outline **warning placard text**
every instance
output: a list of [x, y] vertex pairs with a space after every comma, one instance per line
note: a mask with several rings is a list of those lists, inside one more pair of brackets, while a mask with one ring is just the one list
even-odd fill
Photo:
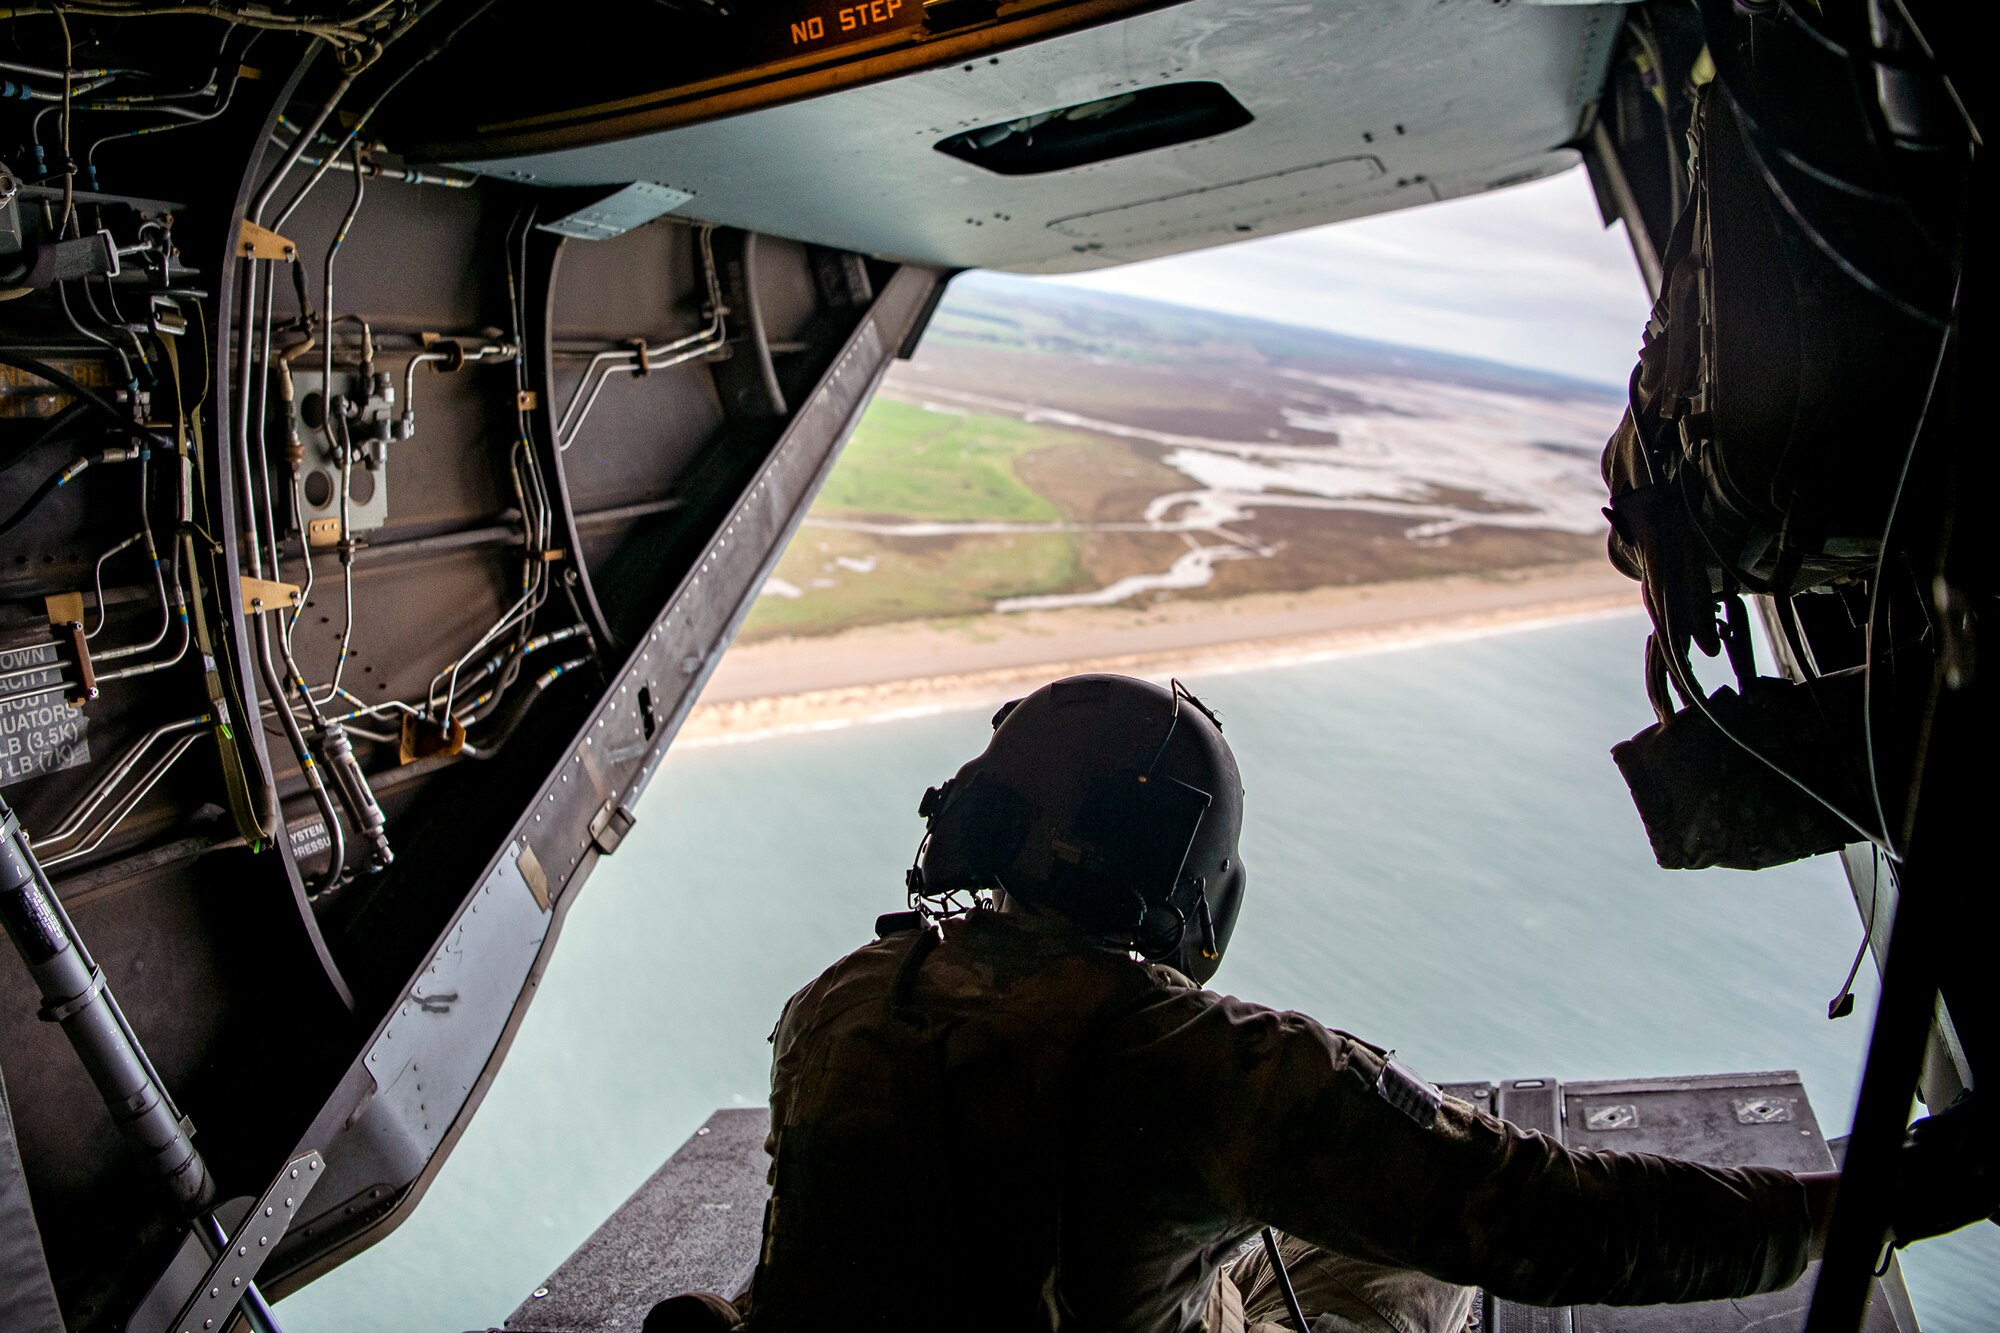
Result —
[[0, 787], [88, 763], [90, 754], [87, 737], [88, 717], [64, 701], [57, 645], [43, 644], [0, 651]]

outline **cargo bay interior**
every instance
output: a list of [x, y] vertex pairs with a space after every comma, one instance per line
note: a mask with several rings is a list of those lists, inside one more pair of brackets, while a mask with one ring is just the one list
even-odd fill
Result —
[[[1625, 221], [1641, 271], [1658, 284], [1685, 204], [1689, 90], [1712, 77], [1730, 89], [1759, 170], [1730, 187], [1765, 199], [1769, 227], [1856, 286], [1826, 364], [1752, 372], [1746, 399], [1783, 394], [1828, 439], [1810, 485], [1825, 523], [1888, 533], [1839, 569], [1834, 596], [1796, 596], [1798, 569], [1756, 587], [1795, 678], [1865, 677], [1855, 864], [1884, 847], [1898, 865], [1897, 927], [1874, 942], [1888, 973], [1827, 1280], [1797, 1295], [1817, 1331], [1859, 1327], [1887, 1202], [1889, 1155], [1914, 1088], [1938, 1106], [1972, 1083], [1993, 1029], [1970, 890], [1949, 877], [1976, 837], [1978, 784], [1952, 782], [1991, 731], [1991, 692], [1975, 669], [1991, 547], [1956, 507], [1984, 481], [1957, 375], [1986, 292], [1961, 222], [1984, 95], [1958, 69], [1957, 17], [1930, 5], [1428, 4], [948, 0], [731, 7], [711, 0], [616, 0], [577, 22], [521, 0], [346, 5], [144, 5], [105, 0], [17, 9], [0, 21], [0, 514], [0, 705], [6, 926], [24, 966], [0, 965], [1, 1206], [10, 1300], [28, 1328], [159, 1329], [207, 1317], [270, 1326], [266, 1304], [373, 1242], [415, 1207], [504, 1056], [574, 893], [630, 826], [632, 808], [890, 360], [910, 350], [955, 270], [1075, 271], [1493, 190], [1586, 162], [1604, 218]], [[1746, 329], [1792, 298], [1722, 266], [1718, 310]], [[1858, 380], [1874, 383], [1866, 443], [1829, 430]], [[233, 1243], [256, 1205], [286, 1213], [255, 1258]], [[1717, 1310], [1647, 1327], [1737, 1327]], [[1867, 1326], [1906, 1326], [1886, 1298]]]

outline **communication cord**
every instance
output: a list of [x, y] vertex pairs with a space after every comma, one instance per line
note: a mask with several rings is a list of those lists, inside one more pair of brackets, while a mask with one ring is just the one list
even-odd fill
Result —
[[1873, 716], [1874, 682], [1876, 658], [1876, 631], [1889, 550], [1913, 464], [1930, 418], [1930, 412], [1957, 331], [1963, 279], [1962, 262], [1954, 281], [1951, 306], [1920, 409], [1898, 475], [1885, 520], [1874, 571], [1870, 583], [1863, 651], [1863, 735], [1870, 795], [1885, 837], [1891, 837], [1877, 764]]
[[1273, 1274], [1295, 1327], [1299, 1333], [1309, 1333], [1309, 1325], [1285, 1267], [1273, 1229], [1266, 1225], [1262, 1230], [1262, 1241], [1273, 1270]]

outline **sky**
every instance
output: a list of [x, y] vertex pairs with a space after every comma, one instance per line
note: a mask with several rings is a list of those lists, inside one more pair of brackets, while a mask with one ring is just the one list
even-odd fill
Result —
[[1622, 387], [1634, 363], [1650, 302], [1621, 225], [1602, 228], [1585, 174], [1580, 170], [1479, 196], [1122, 267], [1046, 280], [1499, 361]]

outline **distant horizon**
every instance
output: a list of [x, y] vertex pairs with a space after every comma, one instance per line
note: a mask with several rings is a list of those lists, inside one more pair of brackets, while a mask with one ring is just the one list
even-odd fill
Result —
[[1524, 185], [1333, 225], [1081, 273], [1033, 277], [1001, 275], [1043, 285], [1115, 294], [1546, 374], [1623, 392], [1651, 304], [1620, 224], [1601, 227], [1589, 182], [1580, 168]]
[[1624, 398], [1628, 390], [1625, 374], [1615, 381], [1487, 356], [1483, 356], [1285, 319], [1273, 314], [1254, 314], [1173, 300], [1168, 296], [1135, 293], [1082, 285], [1062, 279], [990, 269], [968, 269], [953, 281], [991, 281], [994, 285], [1056, 290], [1168, 308], [1197, 318], [1216, 317], [1321, 335], [1370, 347], [1560, 382]]

